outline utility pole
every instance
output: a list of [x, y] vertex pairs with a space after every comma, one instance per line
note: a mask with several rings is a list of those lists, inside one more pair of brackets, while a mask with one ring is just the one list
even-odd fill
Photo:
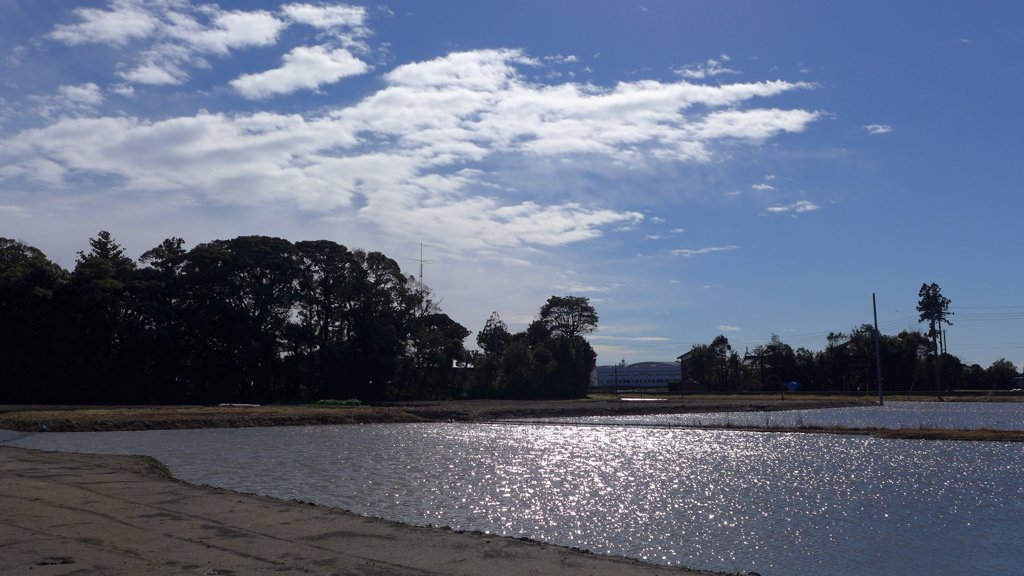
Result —
[[878, 326], [876, 300], [873, 292], [872, 297], [874, 324], [874, 334], [877, 376], [877, 383], [879, 399], [879, 406], [884, 406], [883, 389], [883, 382], [880, 355], [880, 338]]

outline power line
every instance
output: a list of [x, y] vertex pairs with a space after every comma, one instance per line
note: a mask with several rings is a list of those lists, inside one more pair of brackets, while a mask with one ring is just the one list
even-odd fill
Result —
[[950, 308], [952, 310], [973, 309], [974, 310], [997, 310], [1016, 309], [1020, 310], [1024, 309], [1024, 305], [1009, 305], [987, 306], [961, 306], [959, 305], [955, 306], [951, 305]]

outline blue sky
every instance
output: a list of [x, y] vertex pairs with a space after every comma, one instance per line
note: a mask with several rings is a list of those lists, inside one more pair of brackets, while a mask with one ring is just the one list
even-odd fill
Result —
[[476, 333], [494, 310], [514, 329], [523, 329], [550, 294], [589, 296], [602, 319], [592, 341], [601, 362], [668, 360], [723, 333], [738, 350], [767, 342], [774, 333], [793, 346], [821, 350], [827, 334], [871, 321], [871, 294], [877, 293], [880, 326], [886, 334], [917, 327], [916, 300], [921, 283], [938, 283], [953, 305], [948, 350], [968, 363], [1024, 362], [1024, 277], [1020, 264], [1024, 169], [1024, 6], [1008, 2], [776, 2], [748, 1], [546, 2], [406, 1], [367, 5], [324, 2], [250, 2], [0, 0], [0, 234], [38, 247], [67, 269], [96, 232], [109, 229], [134, 258], [169, 236], [184, 237], [188, 245], [249, 234], [336, 241], [352, 248], [383, 251], [415, 275], [420, 243], [426, 243], [424, 277], [450, 315]]

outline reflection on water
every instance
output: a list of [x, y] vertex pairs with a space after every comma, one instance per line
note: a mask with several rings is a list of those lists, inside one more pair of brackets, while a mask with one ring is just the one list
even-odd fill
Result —
[[1024, 430], [1024, 403], [936, 402], [895, 402], [879, 406], [783, 411], [732, 412], [693, 414], [618, 416], [544, 419], [540, 421], [589, 424], [664, 425], [680, 426], [725, 425], [759, 427], [794, 427], [802, 425], [891, 428], [924, 428]]
[[23, 447], [113, 453], [146, 453], [163, 460], [181, 479], [289, 499], [300, 499], [400, 521], [526, 537], [657, 562], [726, 571], [756, 571], [764, 575], [795, 576], [803, 574], [1010, 574], [1018, 570], [1024, 559], [1018, 536], [1024, 532], [1024, 458], [1020, 444], [879, 440], [861, 437], [627, 427], [431, 424], [408, 424], [112, 433], [38, 434], [12, 442]]

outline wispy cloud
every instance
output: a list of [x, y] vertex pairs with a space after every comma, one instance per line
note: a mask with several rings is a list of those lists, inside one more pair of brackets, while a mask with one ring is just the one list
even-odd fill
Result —
[[8, 205], [4, 205], [0, 204], [0, 214], [17, 217], [26, 217], [29, 215], [27, 210], [20, 206]]
[[775, 206], [767, 208], [767, 211], [771, 213], [788, 213], [792, 212], [799, 213], [813, 211], [819, 209], [819, 206], [809, 201], [797, 201], [799, 202], [784, 206]]
[[90, 106], [97, 106], [103, 102], [103, 96], [98, 86], [94, 83], [88, 83], [83, 85], [73, 86], [65, 85], [58, 88], [59, 93], [64, 100], [70, 103], [80, 104]]
[[543, 61], [556, 64], [577, 63], [580, 61], [578, 57], [570, 54], [571, 55], [565, 56], [561, 55], [547, 56], [543, 57]]
[[274, 44], [288, 23], [263, 10], [249, 12], [223, 10], [213, 4], [193, 5], [183, 2], [146, 2], [142, 0], [111, 0], [108, 10], [85, 8], [75, 10], [79, 23], [57, 25], [48, 38], [70, 45], [93, 43], [122, 47], [139, 42], [140, 46], [123, 54], [130, 63], [128, 69], [118, 72], [126, 81], [143, 84], [171, 85], [180, 84], [188, 80], [188, 68], [209, 66], [205, 55], [226, 56], [236, 49]]
[[729, 251], [738, 249], [740, 246], [731, 246], [711, 247], [696, 249], [682, 249], [672, 250], [671, 254], [675, 256], [691, 257], [699, 255], [721, 251]]
[[72, 11], [81, 21], [74, 24], [61, 24], [56, 26], [49, 36], [53, 39], [71, 45], [90, 43], [101, 43], [122, 46], [130, 40], [148, 36], [161, 25], [160, 19], [152, 14], [141, 2], [133, 2], [129, 0], [112, 1], [110, 11], [92, 8], [79, 8]]
[[[293, 24], [305, 25], [330, 32], [333, 48], [365, 50], [365, 45], [360, 39], [370, 33], [365, 26], [366, 8], [343, 5], [286, 4], [276, 13], [265, 10], [223, 10], [215, 4], [193, 4], [181, 1], [111, 0], [107, 9], [80, 8], [73, 11], [79, 22], [57, 25], [48, 38], [69, 45], [97, 43], [119, 48], [131, 46], [132, 50], [125, 52], [125, 69], [118, 72], [129, 83], [157, 85], [181, 85], [189, 79], [191, 68], [209, 68], [208, 55], [226, 57], [236, 50], [276, 44], [282, 31]], [[324, 73], [323, 64], [313, 67], [304, 83], [297, 80], [298, 72], [311, 55], [292, 51], [290, 63], [287, 56], [284, 68], [247, 78], [243, 85], [257, 83], [261, 77], [267, 82], [279, 80], [290, 86], [307, 87], [334, 77], [340, 64], [351, 74], [351, 65], [343, 52], [333, 50], [328, 53], [335, 64], [333, 72]]]
[[687, 65], [677, 69], [673, 70], [673, 72], [685, 78], [699, 80], [717, 76], [724, 74], [740, 74], [739, 71], [727, 68], [722, 63], [729, 61], [730, 57], [724, 54], [718, 59], [710, 59], [705, 62]]
[[716, 328], [721, 331], [739, 331], [742, 330], [738, 327], [726, 325], [720, 325], [716, 327]]
[[892, 131], [892, 125], [874, 124], [870, 124], [863, 127], [871, 134], [883, 134], [888, 133]]
[[[569, 83], [547, 85], [528, 82], [519, 70], [543, 65], [519, 50], [476, 50], [398, 66], [383, 76], [385, 87], [352, 104], [307, 115], [266, 112], [232, 114], [207, 112], [155, 121], [127, 116], [61, 118], [48, 125], [14, 135], [0, 144], [0, 162], [14, 166], [8, 173], [25, 180], [80, 182], [90, 174], [116, 178], [122, 190], [137, 193], [169, 191], [222, 204], [255, 205], [284, 202], [309, 212], [353, 218], [393, 235], [415, 230], [426, 239], [443, 238], [452, 249], [477, 250], [511, 246], [556, 246], [599, 237], [606, 228], [633, 224], [644, 219], [638, 212], [547, 199], [545, 192], [524, 200], [521, 190], [497, 194], [488, 162], [496, 156], [590, 159], [605, 166], [638, 162], [708, 162], [714, 158], [718, 141], [757, 143], [781, 132], [799, 132], [821, 115], [817, 111], [741, 108], [747, 101], [810, 87], [806, 84], [775, 81], [708, 86], [647, 80], [620, 83], [610, 88]], [[361, 65], [341, 51], [295, 48], [279, 69], [237, 79], [233, 86], [252, 98], [313, 86]], [[236, 29], [221, 18], [237, 17], [208, 8], [223, 33]], [[264, 36], [248, 36], [252, 41], [273, 36], [269, 26]], [[221, 45], [242, 45], [242, 37]]]
[[57, 88], [57, 93], [53, 95], [31, 97], [35, 103], [35, 112], [45, 118], [58, 118], [62, 116], [72, 116], [76, 117], [87, 116], [95, 113], [96, 107], [101, 105], [105, 98], [99, 86], [93, 82], [79, 85], [62, 85]]
[[597, 340], [610, 340], [636, 342], [658, 342], [671, 341], [671, 338], [661, 337], [626, 337], [596, 334], [594, 335], [588, 336], [588, 339]]
[[777, 189], [770, 184], [762, 183], [752, 185], [753, 189], [761, 191], [769, 191]]

